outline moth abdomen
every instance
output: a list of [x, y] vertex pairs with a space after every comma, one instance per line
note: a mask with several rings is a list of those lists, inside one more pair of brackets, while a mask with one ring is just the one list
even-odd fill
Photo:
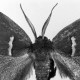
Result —
[[50, 69], [49, 65], [50, 65], [49, 61], [48, 63], [43, 63], [37, 62], [39, 63], [35, 63], [35, 71], [37, 80], [47, 80], [49, 75]]

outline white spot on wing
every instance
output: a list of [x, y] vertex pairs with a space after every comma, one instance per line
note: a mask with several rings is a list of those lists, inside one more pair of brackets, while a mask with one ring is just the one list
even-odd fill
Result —
[[71, 37], [72, 43], [72, 55], [70, 56], [74, 56], [76, 49], [75, 50], [76, 43], [75, 39], [76, 41], [75, 37]]
[[9, 38], [11, 39], [10, 40], [8, 44], [9, 44], [9, 48], [8, 49], [10, 57], [12, 55], [11, 52], [13, 46], [12, 42], [13, 44], [14, 36], [13, 36]]

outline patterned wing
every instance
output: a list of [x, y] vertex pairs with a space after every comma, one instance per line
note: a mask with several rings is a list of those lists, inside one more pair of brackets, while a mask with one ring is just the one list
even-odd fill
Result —
[[25, 30], [23, 30], [14, 22], [8, 17], [2, 13], [0, 11], [0, 54], [7, 55], [12, 53], [13, 56], [14, 54], [14, 56], [18, 54], [19, 52], [20, 51], [28, 47], [31, 43], [31, 41], [27, 34], [23, 31]]
[[80, 19], [77, 20], [68, 26], [63, 29], [54, 37], [52, 41], [54, 45], [53, 44], [54, 50], [52, 53], [52, 57], [55, 62], [56, 65], [59, 70], [61, 76], [64, 77], [68, 77], [72, 80], [79, 80], [80, 78]]
[[54, 44], [55, 49], [57, 49], [65, 53], [65, 55], [69, 55], [68, 56], [70, 55], [75, 56], [79, 56], [80, 54], [80, 47], [79, 49], [80, 45], [80, 19], [77, 20], [68, 26], [63, 29], [54, 37], [52, 41]]
[[32, 59], [28, 54], [29, 53], [28, 49], [29, 45], [30, 47], [31, 41], [27, 34], [14, 22], [8, 17], [2, 13], [0, 11], [0, 80], [24, 80], [29, 74], [33, 60]]
[[26, 54], [24, 55], [19, 57], [15, 57], [7, 56], [0, 55], [0, 80], [28, 80], [26, 79], [30, 77], [28, 77], [30, 74], [30, 70], [32, 66], [30, 65], [32, 65], [32, 61], [30, 57]]

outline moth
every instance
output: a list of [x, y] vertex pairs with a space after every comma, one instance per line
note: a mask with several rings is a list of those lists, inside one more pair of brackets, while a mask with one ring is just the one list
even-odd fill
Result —
[[20, 7], [21, 9], [23, 14], [31, 29], [34, 35], [35, 39], [35, 43], [32, 43], [29, 37], [23, 29], [19, 27], [16, 23], [4, 14], [1, 11], [0, 14], [0, 80], [27, 80], [29, 77], [32, 67], [34, 67], [36, 76], [36, 80], [49, 80], [56, 75], [56, 70], [59, 69], [59, 71], [61, 78], [65, 77], [69, 77], [72, 80], [80, 80], [80, 19], [79, 19], [62, 29], [52, 40], [48, 39], [45, 35], [45, 32], [51, 18], [52, 12], [55, 7], [57, 4], [52, 8], [52, 9], [50, 14], [44, 24], [42, 28], [41, 36], [37, 37], [37, 35], [35, 29], [33, 25], [29, 19], [25, 14], [23, 10], [21, 4]]

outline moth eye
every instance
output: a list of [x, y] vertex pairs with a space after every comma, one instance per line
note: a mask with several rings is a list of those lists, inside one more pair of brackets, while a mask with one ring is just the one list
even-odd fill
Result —
[[12, 50], [13, 46], [14, 36], [10, 37], [10, 40], [8, 44], [9, 44], [8, 52], [10, 52], [7, 54], [11, 56], [12, 54]]

